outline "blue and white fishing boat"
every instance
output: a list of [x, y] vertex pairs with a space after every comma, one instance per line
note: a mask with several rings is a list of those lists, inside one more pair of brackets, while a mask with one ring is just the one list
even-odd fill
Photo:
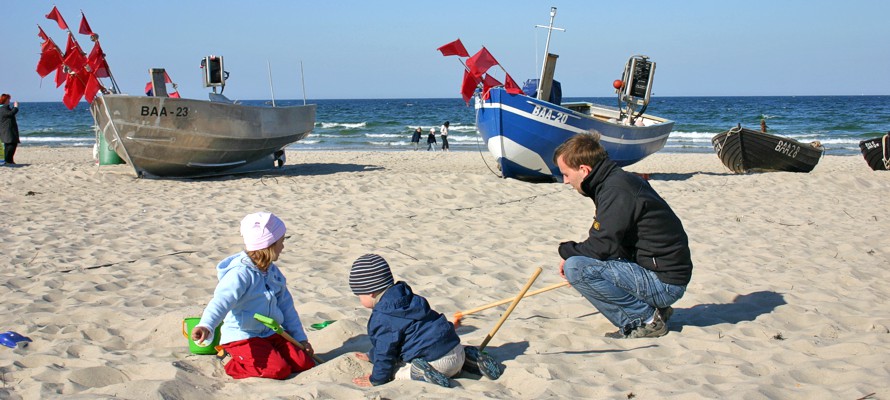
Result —
[[491, 88], [484, 96], [476, 96], [476, 128], [483, 138], [489, 151], [497, 158], [503, 177], [534, 181], [562, 182], [562, 174], [552, 159], [556, 147], [577, 133], [595, 131], [601, 135], [601, 142], [611, 158], [620, 166], [633, 164], [663, 148], [675, 122], [644, 113], [650, 99], [655, 63], [641, 55], [632, 56], [626, 64], [622, 80], [613, 83], [617, 93], [619, 107], [612, 107], [585, 102], [561, 103], [561, 86], [553, 78], [557, 56], [549, 53], [550, 33], [554, 30], [553, 21], [557, 9], [553, 6], [549, 26], [540, 26], [549, 29], [541, 79], [527, 81], [522, 94], [510, 94], [502, 87]]

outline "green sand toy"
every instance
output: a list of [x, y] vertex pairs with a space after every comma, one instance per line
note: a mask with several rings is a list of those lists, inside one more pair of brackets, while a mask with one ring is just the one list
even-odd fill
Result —
[[[271, 329], [299, 348], [305, 350], [304, 346], [296, 340], [282, 328], [278, 322], [271, 318], [255, 312], [254, 317], [255, 319], [260, 322], [267, 327]], [[324, 363], [324, 360], [313, 354], [312, 357], [318, 364]]]

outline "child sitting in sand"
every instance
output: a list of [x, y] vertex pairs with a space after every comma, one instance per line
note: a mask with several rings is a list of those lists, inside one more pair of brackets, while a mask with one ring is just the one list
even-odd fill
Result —
[[[298, 373], [312, 368], [315, 364], [311, 357], [314, 352], [307, 338], [283, 274], [273, 262], [277, 260], [284, 247], [286, 227], [279, 218], [267, 211], [247, 215], [242, 221], [240, 230], [246, 250], [226, 258], [217, 265], [218, 284], [213, 297], [205, 309], [200, 322], [191, 333], [192, 339], [197, 343], [212, 341], [213, 329], [222, 322], [220, 344], [232, 358], [225, 366], [226, 373], [236, 379], [256, 377], [284, 379], [293, 373]], [[304, 346], [304, 351], [253, 318], [256, 312], [276, 320], [296, 340]]]
[[443, 315], [432, 310], [424, 297], [414, 294], [409, 286], [402, 281], [395, 283], [389, 265], [380, 255], [367, 254], [360, 257], [354, 262], [349, 275], [349, 285], [354, 294], [358, 295], [362, 306], [373, 309], [368, 324], [368, 333], [372, 346], [370, 353], [355, 353], [357, 359], [373, 362], [373, 369], [370, 375], [355, 378], [353, 382], [360, 386], [382, 385], [394, 379], [426, 381], [445, 387], [450, 387], [450, 378], [464, 370], [496, 380], [502, 374], [494, 360], [474, 347], [461, 345], [452, 323]]

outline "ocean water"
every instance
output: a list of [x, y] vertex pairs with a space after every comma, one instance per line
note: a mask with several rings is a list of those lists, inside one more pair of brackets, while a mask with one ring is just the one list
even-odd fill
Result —
[[[711, 137], [738, 124], [758, 130], [761, 117], [766, 118], [770, 133], [789, 137], [804, 142], [819, 140], [826, 149], [826, 155], [859, 155], [858, 143], [862, 140], [880, 136], [890, 131], [890, 96], [772, 96], [768, 97], [655, 97], [650, 103], [647, 113], [675, 121], [675, 125], [663, 152], [686, 153], [712, 153]], [[387, 99], [317, 100], [308, 102], [317, 104], [317, 119], [314, 131], [305, 139], [288, 147], [297, 150], [404, 150], [414, 148], [409, 141], [416, 126], [423, 128], [422, 149], [426, 149], [426, 134], [432, 126], [438, 128], [446, 119], [451, 125], [449, 139], [452, 151], [486, 151], [480, 136], [475, 132], [473, 107], [456, 98], [452, 99]], [[70, 111], [60, 102], [20, 102], [20, 111], [17, 117], [22, 137], [22, 148], [29, 146], [76, 146], [91, 147], [96, 142], [93, 121], [85, 102]], [[613, 106], [617, 104], [616, 97], [564, 98], [564, 101], [584, 101]], [[302, 100], [275, 100], [278, 106], [302, 104]], [[269, 104], [266, 100], [244, 101], [256, 105]]]

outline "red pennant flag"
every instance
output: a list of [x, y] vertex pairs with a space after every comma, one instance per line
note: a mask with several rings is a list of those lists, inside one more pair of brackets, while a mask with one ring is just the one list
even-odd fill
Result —
[[465, 70], [463, 79], [461, 87], [461, 93], [463, 98], [467, 104], [472, 97], [474, 92], [478, 85], [478, 81], [476, 77], [475, 77]]
[[81, 34], [88, 35], [92, 35], [94, 34], [91, 29], [82, 11], [82, 19], [80, 23], [79, 32]]
[[69, 27], [58, 10], [55, 5], [51, 12], [45, 16], [48, 19], [56, 21], [60, 29], [67, 30]]
[[85, 88], [83, 96], [88, 103], [91, 104], [102, 86], [98, 79], [96, 78], [94, 74], [88, 74], [87, 82]]
[[486, 74], [483, 79], [483, 95], [486, 96], [490, 88], [498, 86], [502, 86], [503, 84], [489, 74]]
[[73, 72], [80, 72], [87, 63], [87, 60], [72, 34], [69, 33], [68, 41], [66, 49], [64, 62]]
[[169, 97], [174, 98], [180, 98], [180, 93], [179, 95], [178, 91], [173, 91], [175, 92], [169, 93]]
[[471, 74], [476, 77], [480, 77], [491, 67], [498, 64], [496, 60], [484, 46], [481, 50], [471, 57], [467, 59], [466, 64]]
[[61, 86], [62, 84], [66, 82], [67, 77], [67, 73], [66, 72], [63, 64], [60, 64], [56, 71], [55, 81], [56, 85], [57, 88]]
[[469, 57], [468, 53], [460, 39], [454, 41], [440, 47], [437, 50], [441, 52], [443, 56], [447, 56], [456, 55], [460, 57]]
[[93, 48], [87, 59], [87, 63], [97, 78], [106, 78], [110, 76], [108, 69], [108, 65], [105, 59], [105, 55], [98, 41], [95, 43]]
[[65, 87], [63, 99], [63, 103], [72, 111], [83, 96], [85, 89], [85, 81], [88, 74], [73, 74], [68, 77]]
[[51, 40], [49, 38], [42, 29], [38, 24], [38, 27], [39, 31], [38, 35], [43, 41], [47, 41]]
[[165, 78], [165, 83], [173, 83], [167, 72], [166, 71], [164, 72]]
[[506, 82], [504, 86], [507, 93], [515, 95], [518, 94], [523, 94], [522, 90], [516, 83], [509, 74], [506, 74], [505, 82]]
[[36, 71], [41, 77], [44, 77], [61, 66], [63, 62], [61, 52], [51, 39], [45, 42], [44, 42], [42, 46], [41, 56], [37, 66]]
[[153, 90], [152, 81], [151, 83], [150, 81], [146, 83], [144, 90], [146, 96], [152, 96], [153, 94]]

